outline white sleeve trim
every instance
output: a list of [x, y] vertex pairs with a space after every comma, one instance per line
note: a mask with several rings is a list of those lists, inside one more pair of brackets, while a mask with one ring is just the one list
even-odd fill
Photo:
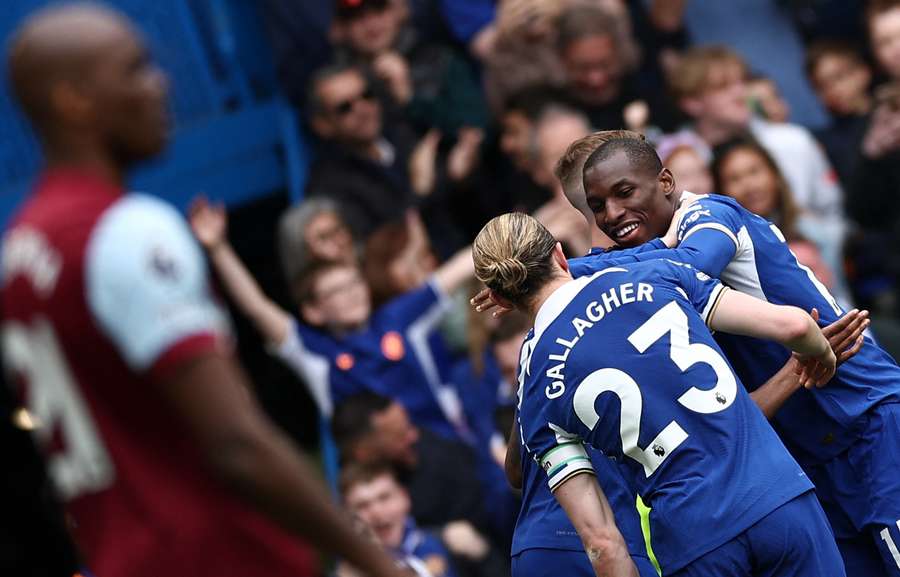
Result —
[[541, 457], [540, 464], [548, 476], [548, 486], [552, 492], [575, 474], [584, 473], [595, 473], [592, 464], [583, 445], [580, 441], [563, 443], [551, 449]]
[[683, 242], [693, 234], [701, 230], [708, 229], [717, 230], [724, 233], [734, 242], [736, 250], [740, 249], [740, 245], [734, 233], [721, 223], [711, 222], [706, 223], [702, 223], [693, 227], [685, 233], [679, 242]]
[[128, 195], [116, 202], [101, 216], [90, 237], [85, 252], [85, 297], [90, 311], [101, 329], [116, 347], [128, 365], [135, 371], [147, 370], [166, 352], [183, 340], [199, 334], [229, 334], [230, 328], [225, 312], [212, 297], [209, 289], [205, 260], [185, 221], [175, 209], [158, 199], [141, 195]]
[[330, 370], [330, 364], [328, 359], [321, 355], [314, 354], [305, 347], [300, 337], [296, 319], [291, 318], [286, 335], [281, 343], [270, 343], [268, 347], [269, 352], [290, 366], [303, 380], [321, 415], [330, 418], [333, 413], [333, 400], [331, 394], [329, 374]]
[[701, 314], [702, 319], [707, 326], [710, 326], [710, 322], [712, 319], [718, 306], [720, 298], [728, 288], [719, 282], [713, 289]]

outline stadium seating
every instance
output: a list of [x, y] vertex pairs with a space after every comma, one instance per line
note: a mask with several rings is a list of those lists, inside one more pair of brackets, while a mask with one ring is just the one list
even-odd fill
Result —
[[[284, 190], [294, 202], [301, 197], [306, 174], [308, 152], [293, 111], [277, 96], [274, 72], [258, 14], [252, 4], [235, 0], [153, 0], [116, 0], [110, 3], [134, 18], [145, 35], [155, 57], [169, 76], [171, 106], [175, 124], [174, 142], [164, 157], [137, 170], [132, 181], [133, 188], [169, 199], [182, 208], [199, 192], [232, 205]], [[27, 192], [40, 160], [33, 134], [13, 102], [7, 86], [5, 61], [0, 86], [0, 217], [0, 224], [4, 224]], [[0, 34], [5, 40], [25, 15], [48, 2], [44, 0], [5, 0], [0, 17]]]

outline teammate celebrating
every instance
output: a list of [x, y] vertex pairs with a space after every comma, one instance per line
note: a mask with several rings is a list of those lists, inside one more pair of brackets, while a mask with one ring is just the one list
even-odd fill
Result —
[[[783, 441], [816, 484], [817, 493], [829, 517], [850, 574], [900, 575], [900, 484], [896, 481], [900, 451], [900, 369], [892, 358], [868, 338], [857, 354], [839, 367], [833, 380], [820, 390], [799, 390], [791, 395], [771, 421]], [[747, 211], [730, 198], [710, 194], [691, 206], [678, 225], [678, 249], [646, 251], [632, 255], [635, 260], [667, 258], [687, 263], [737, 289], [773, 303], [795, 305], [805, 310], [818, 309], [824, 322], [833, 322], [844, 314], [823, 285], [791, 253], [777, 227]], [[639, 246], [668, 229], [678, 201], [674, 179], [648, 143], [632, 139], [614, 139], [595, 150], [584, 165], [584, 183], [587, 199], [599, 227], [623, 247]], [[723, 335], [717, 339], [745, 385], [753, 392], [789, 360], [791, 352], [780, 345], [743, 337]], [[874, 541], [861, 548], [859, 537], [869, 534]], [[594, 271], [607, 265], [599, 262], [583, 271]]]
[[156, 198], [124, 194], [123, 177], [130, 164], [159, 152], [166, 139], [165, 77], [151, 62], [140, 38], [123, 16], [95, 5], [72, 4], [41, 11], [18, 29], [11, 46], [9, 66], [16, 95], [39, 134], [47, 166], [33, 194], [17, 216], [3, 241], [2, 348], [7, 366], [24, 387], [24, 396], [40, 427], [36, 430], [47, 451], [49, 468], [73, 522], [71, 529], [90, 569], [105, 577], [177, 575], [289, 576], [314, 574], [312, 556], [297, 535], [340, 555], [374, 575], [398, 575], [390, 558], [356, 535], [290, 442], [271, 424], [248, 393], [248, 384], [227, 348], [227, 319], [210, 296], [203, 256], [177, 212]]
[[611, 268], [573, 282], [561, 247], [537, 221], [523, 214], [507, 214], [490, 221], [473, 243], [476, 272], [497, 297], [529, 313], [536, 324], [522, 351], [521, 410], [525, 445], [548, 473], [550, 486], [575, 525], [598, 575], [636, 575], [603, 493], [588, 474], [592, 464], [581, 446], [582, 440], [620, 460], [628, 482], [651, 506], [655, 549], [665, 575], [707, 575], [844, 575], [839, 554], [809, 480], [783, 447], [731, 370], [704, 326], [777, 340], [803, 356], [804, 377], [814, 383], [826, 382], [834, 372], [835, 355], [810, 316], [796, 308], [773, 305], [731, 290], [688, 266], [664, 260]]

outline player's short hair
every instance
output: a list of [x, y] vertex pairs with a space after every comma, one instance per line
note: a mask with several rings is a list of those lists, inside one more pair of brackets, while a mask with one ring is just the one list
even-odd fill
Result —
[[848, 59], [855, 65], [866, 67], [867, 65], [859, 49], [850, 42], [839, 40], [821, 40], [813, 43], [807, 48], [804, 64], [804, 68], [807, 76], [812, 83], [815, 84], [815, 72], [817, 67], [822, 60], [828, 57], [842, 57]]
[[598, 165], [607, 160], [620, 151], [625, 153], [632, 167], [648, 174], [657, 175], [664, 167], [653, 145], [649, 141], [632, 138], [612, 138], [597, 148], [584, 163], [583, 174]]
[[369, 391], [365, 391], [348, 397], [336, 407], [331, 420], [331, 429], [342, 458], [346, 460], [349, 456], [352, 449], [359, 441], [373, 432], [372, 420], [375, 415], [383, 412], [389, 408], [394, 401], [388, 397]]
[[714, 45], [691, 48], [685, 53], [674, 68], [668, 79], [669, 89], [676, 101], [700, 95], [709, 88], [709, 73], [714, 66], [731, 65], [739, 67], [746, 76], [747, 66], [743, 59], [736, 53], [725, 46]]
[[399, 479], [396, 469], [386, 462], [382, 462], [367, 464], [352, 462], [342, 466], [338, 481], [338, 487], [341, 495], [344, 499], [352, 489], [359, 485], [367, 483], [384, 476], [389, 476], [396, 482], [398, 486], [402, 486]]
[[554, 169], [554, 174], [561, 184], [568, 198], [570, 188], [579, 188], [585, 162], [591, 154], [602, 145], [612, 139], [628, 139], [647, 140], [643, 134], [628, 130], [606, 130], [592, 133], [571, 143], [562, 157], [558, 160]]
[[552, 277], [552, 252], [558, 242], [548, 230], [534, 218], [523, 213], [507, 213], [491, 220], [481, 229], [472, 246], [476, 277], [498, 295], [516, 305], [524, 305]]

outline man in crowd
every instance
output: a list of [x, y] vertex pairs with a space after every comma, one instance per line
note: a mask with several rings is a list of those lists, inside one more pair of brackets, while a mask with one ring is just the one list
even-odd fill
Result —
[[42, 425], [35, 431], [47, 454], [48, 466], [72, 523], [70, 528], [90, 570], [104, 576], [212, 575], [306, 575], [314, 573], [312, 554], [298, 537], [339, 555], [373, 575], [393, 576], [398, 573], [389, 557], [359, 537], [331, 503], [307, 462], [263, 414], [249, 392], [249, 384], [230, 353], [226, 315], [211, 297], [205, 265], [184, 221], [171, 206], [150, 197], [124, 194], [124, 174], [133, 163], [159, 153], [166, 140], [166, 78], [151, 60], [138, 34], [122, 15], [92, 4], [71, 4], [37, 13], [18, 29], [10, 47], [9, 67], [16, 96], [39, 134], [47, 164], [34, 192], [3, 238], [2, 347], [8, 368], [25, 387], [27, 408]]

